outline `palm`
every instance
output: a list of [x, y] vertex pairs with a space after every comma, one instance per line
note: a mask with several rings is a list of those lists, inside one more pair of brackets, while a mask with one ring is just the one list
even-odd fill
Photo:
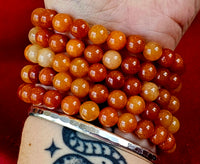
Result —
[[154, 0], [103, 0], [99, 1], [91, 0], [74, 0], [76, 1], [68, 0], [59, 0], [55, 2], [54, 0], [45, 0], [45, 4], [47, 8], [51, 8], [56, 10], [59, 12], [67, 13], [71, 15], [75, 18], [81, 18], [86, 20], [92, 24], [101, 24], [105, 26], [111, 30], [118, 30], [122, 31], [128, 35], [132, 34], [136, 34], [144, 36], [148, 40], [153, 40], [161, 43], [164, 47], [175, 48], [182, 36], [185, 31], [193, 19], [197, 12], [200, 7], [200, 0], [186, 0], [182, 1], [176, 0], [168, 0], [164, 1]]

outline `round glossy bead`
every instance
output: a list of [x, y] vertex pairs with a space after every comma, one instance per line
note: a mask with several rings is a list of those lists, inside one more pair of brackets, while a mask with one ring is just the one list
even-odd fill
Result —
[[27, 60], [33, 63], [38, 63], [38, 51], [42, 49], [42, 47], [38, 45], [34, 44], [29, 46], [25, 49], [24, 54]]
[[138, 74], [139, 78], [144, 81], [149, 81], [153, 80], [156, 75], [157, 71], [155, 66], [151, 63], [150, 62], [146, 62], [142, 64], [140, 70]]
[[40, 28], [41, 27], [35, 27], [31, 28], [31, 29], [28, 34], [29, 41], [33, 44], [36, 44], [36, 34]]
[[156, 100], [159, 95], [159, 90], [158, 86], [154, 83], [150, 82], [146, 82], [142, 85], [142, 89], [140, 94], [144, 99], [144, 100], [148, 101], [152, 101]]
[[155, 122], [157, 122], [155, 123], [164, 127], [167, 128], [171, 125], [172, 121], [172, 117], [173, 117], [171, 113], [172, 112], [170, 112], [167, 110], [160, 110], [159, 115], [158, 113], [158, 117]]
[[129, 78], [125, 81], [123, 89], [126, 94], [130, 96], [136, 95], [140, 93], [141, 91], [142, 86], [141, 82], [136, 78], [133, 77]]
[[107, 30], [104, 26], [100, 25], [95, 25], [91, 27], [88, 33], [88, 36], [91, 41], [95, 44], [100, 44], [104, 43], [107, 39], [108, 35], [108, 31]]
[[157, 118], [160, 111], [160, 108], [156, 103], [152, 102], [147, 102], [145, 108], [144, 112], [142, 114], [142, 118], [149, 120], [155, 120]]
[[71, 85], [71, 91], [73, 94], [74, 95], [80, 98], [82, 98], [88, 95], [89, 91], [89, 83], [85, 80], [81, 78], [78, 78], [74, 80]]
[[116, 69], [121, 65], [122, 59], [120, 54], [119, 53], [119, 52], [112, 50], [110, 50], [106, 52], [103, 56], [102, 63], [103, 61], [103, 64], [107, 67], [105, 68], [112, 69], [110, 70]]
[[71, 16], [70, 16], [67, 14], [61, 13], [59, 13], [55, 15], [52, 21], [52, 25], [55, 30], [59, 32], [65, 32], [70, 31], [71, 26], [72, 24], [72, 20]]
[[123, 87], [125, 79], [124, 75], [119, 71], [115, 70], [116, 71], [112, 71], [108, 73], [105, 80], [107, 87], [111, 88], [112, 89], [119, 89]]
[[162, 126], [156, 126], [154, 130], [154, 134], [152, 135], [150, 139], [152, 143], [156, 145], [160, 144], [166, 140], [168, 135], [168, 131]]
[[59, 34], [54, 34], [50, 36], [49, 41], [49, 46], [53, 52], [54, 51], [56, 53], [65, 51], [67, 41], [67, 37], [63, 35]]
[[165, 89], [160, 89], [159, 91], [159, 95], [156, 100], [156, 101], [159, 105], [164, 106], [168, 105], [168, 104], [170, 100], [171, 95], [169, 91]]
[[43, 87], [35, 86], [37, 87], [32, 88], [30, 97], [31, 101], [32, 104], [37, 105], [42, 105], [43, 101], [43, 97], [46, 91]]
[[176, 113], [179, 109], [180, 107], [180, 103], [179, 99], [175, 96], [171, 96], [170, 99], [169, 103], [167, 107], [167, 108], [172, 114]]
[[169, 49], [165, 48], [164, 48], [162, 52], [162, 56], [160, 57], [159, 61], [158, 61], [161, 66], [166, 67], [170, 67], [174, 61], [175, 57], [175, 55], [173, 51]]
[[24, 50], [24, 56], [26, 60], [30, 62], [29, 57], [28, 59], [27, 53], [28, 49], [33, 45], [31, 44], [30, 44], [27, 46], [26, 47]]
[[52, 34], [52, 32], [50, 30], [46, 29], [39, 28], [41, 29], [38, 29], [37, 33], [35, 35], [35, 39], [37, 44], [43, 47], [48, 47], [49, 45], [48, 40], [49, 42], [49, 39]]
[[137, 121], [134, 115], [130, 113], [123, 113], [123, 114], [119, 116], [118, 123], [117, 123], [119, 130], [121, 130], [123, 132], [130, 133], [134, 131], [136, 129], [137, 125]]
[[79, 99], [77, 97], [73, 96], [66, 96], [61, 102], [61, 108], [64, 113], [68, 115], [74, 115], [78, 113], [79, 111], [79, 110], [81, 103]]
[[91, 87], [89, 91], [89, 95], [90, 99], [96, 103], [104, 103], [107, 99], [109, 94], [108, 90], [105, 85], [99, 84], [95, 84], [95, 85]]
[[29, 70], [34, 66], [32, 65], [27, 65], [23, 67], [21, 71], [21, 78], [24, 82], [28, 83], [32, 83], [32, 82], [29, 77]]
[[138, 58], [132, 56], [128, 56], [130, 57], [125, 57], [127, 58], [123, 59], [121, 66], [122, 71], [127, 74], [136, 74], [140, 69], [140, 60], [139, 62]]
[[106, 107], [104, 108], [100, 111], [100, 112], [98, 117], [99, 121], [101, 124], [102, 125], [105, 127], [111, 127], [115, 125], [118, 121], [118, 114], [116, 110], [114, 108], [110, 107]]
[[20, 84], [20, 85], [17, 90], [17, 96], [21, 99], [22, 88], [26, 85], [27, 85], [27, 83], [24, 83]]
[[157, 73], [155, 77], [154, 81], [157, 85], [166, 86], [168, 83], [170, 75], [170, 71], [168, 69], [164, 68], [161, 68], [157, 70]]
[[75, 39], [71, 39], [67, 42], [66, 49], [67, 54], [68, 54], [72, 57], [78, 57], [82, 55], [84, 51], [85, 46], [83, 42], [81, 40]]
[[168, 150], [172, 149], [174, 146], [176, 142], [174, 137], [173, 134], [169, 133], [166, 140], [160, 144], [158, 145], [160, 149], [165, 151]]
[[90, 79], [94, 82], [98, 82], [102, 81], [106, 78], [107, 72], [106, 68], [103, 64], [97, 63], [93, 64], [89, 67], [89, 70], [88, 75]]
[[38, 51], [38, 56], [37, 61], [38, 59], [38, 64], [43, 67], [51, 67], [52, 65], [53, 59], [55, 55], [55, 53], [51, 50], [48, 48], [43, 48]]
[[70, 66], [70, 72], [73, 76], [78, 77], [83, 77], [87, 75], [89, 70], [89, 65], [85, 59], [81, 58], [76, 58], [72, 60]]
[[65, 72], [69, 70], [70, 64], [70, 59], [67, 55], [63, 53], [58, 53], [60, 54], [56, 54], [53, 59], [52, 63], [52, 67], [55, 71], [60, 72]]
[[30, 79], [32, 83], [36, 83], [39, 82], [39, 74], [41, 70], [41, 67], [38, 65], [33, 65], [31, 69], [30, 67], [30, 70], [28, 72], [29, 79]]
[[110, 106], [116, 109], [123, 109], [125, 106], [127, 102], [127, 97], [125, 93], [123, 91], [119, 90], [115, 90], [111, 92], [108, 97], [107, 101], [109, 106]]
[[58, 91], [54, 90], [50, 90], [46, 92], [43, 97], [43, 103], [47, 108], [54, 109], [60, 106], [61, 101], [62, 99], [61, 95]]
[[170, 149], [163, 152], [167, 153], [173, 153], [176, 149], [176, 143], [175, 143], [172, 149]]
[[53, 80], [53, 84], [54, 88], [56, 88], [58, 90], [62, 92], [68, 91], [69, 90], [71, 86], [72, 80], [71, 76], [67, 73], [63, 72], [59, 72], [61, 73], [57, 73], [54, 77]]
[[84, 53], [84, 58], [90, 63], [96, 63], [101, 61], [103, 56], [104, 51], [103, 53], [103, 51], [99, 46], [95, 45], [89, 45], [85, 48]]
[[109, 48], [115, 50], [119, 50], [123, 48], [126, 44], [126, 38], [125, 34], [119, 31], [112, 31], [108, 36], [107, 40], [107, 44]]
[[72, 35], [77, 38], [82, 38], [87, 36], [88, 35], [89, 27], [88, 23], [84, 20], [82, 19], [77, 19], [73, 21], [70, 32], [71, 32]]
[[128, 51], [130, 51], [132, 53], [139, 53], [143, 51], [145, 46], [145, 41], [141, 36], [137, 35], [130, 35], [127, 39], [126, 47]]
[[168, 85], [168, 86], [170, 89], [174, 89], [178, 87], [180, 85], [181, 81], [181, 77], [176, 73], [172, 73], [169, 78]]
[[172, 67], [170, 67], [173, 72], [175, 72], [182, 73], [184, 70], [184, 61], [181, 55], [180, 55], [176, 53], [175, 52], [175, 57], [174, 61], [171, 66]]
[[145, 109], [145, 102], [142, 97], [138, 96], [130, 96], [128, 100], [126, 106], [127, 111], [135, 115], [142, 113]]
[[148, 42], [145, 46], [143, 53], [144, 56], [147, 60], [151, 61], [155, 61], [159, 59], [161, 57], [162, 53], [162, 48], [158, 43], [154, 42]]
[[143, 120], [139, 121], [136, 128], [135, 133], [140, 139], [147, 139], [151, 137], [153, 135], [154, 131], [154, 126], [152, 122], [148, 120]]
[[100, 110], [98, 106], [95, 102], [91, 101], [87, 101], [85, 102], [80, 106], [79, 113], [82, 118], [87, 121], [92, 121], [96, 119], [99, 115]]
[[39, 80], [41, 84], [48, 85], [52, 85], [53, 77], [55, 76], [56, 72], [51, 68], [44, 68], [40, 71], [39, 76]]
[[178, 119], [174, 116], [172, 118], [172, 122], [170, 126], [167, 128], [169, 132], [173, 134], [177, 132], [178, 131], [180, 127], [180, 123]]
[[25, 85], [21, 87], [21, 90], [19, 94], [19, 98], [23, 101], [27, 103], [31, 103], [31, 97], [30, 99], [31, 93], [32, 88], [34, 88], [34, 85], [32, 84], [25, 84]]

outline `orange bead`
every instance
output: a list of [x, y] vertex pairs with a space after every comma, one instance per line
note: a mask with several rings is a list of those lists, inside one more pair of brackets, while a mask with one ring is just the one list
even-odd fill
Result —
[[172, 112], [170, 112], [167, 110], [160, 110], [159, 115], [158, 113], [158, 118], [155, 120], [156, 124], [161, 125], [166, 128], [167, 128], [171, 125], [173, 117], [171, 113]]
[[88, 36], [91, 41], [95, 44], [100, 44], [104, 43], [107, 39], [108, 35], [108, 31], [107, 30], [104, 26], [100, 25], [95, 25], [91, 27], [88, 33]]
[[180, 107], [180, 103], [179, 99], [175, 96], [171, 96], [169, 103], [167, 107], [167, 108], [172, 114], [176, 113], [179, 109]]
[[36, 39], [35, 41], [36, 37], [35, 39], [36, 36], [35, 36], [38, 31], [40, 28], [41, 27], [33, 27], [32, 29], [31, 27], [31, 31], [30, 29], [28, 35], [29, 40], [32, 44], [36, 44]]
[[81, 78], [78, 78], [74, 80], [71, 85], [71, 91], [73, 94], [74, 95], [80, 98], [82, 98], [88, 95], [89, 91], [89, 83], [85, 80]]
[[119, 31], [112, 31], [109, 35], [107, 39], [107, 44], [110, 49], [115, 50], [119, 50], [123, 48], [126, 44], [126, 38], [125, 34]]
[[148, 42], [145, 46], [143, 53], [144, 56], [147, 60], [151, 61], [155, 61], [159, 59], [161, 57], [162, 53], [162, 48], [158, 43], [154, 42]]
[[138, 74], [139, 78], [144, 81], [149, 81], [153, 80], [157, 73], [156, 67], [155, 67], [153, 63], [149, 62], [146, 62], [142, 64], [140, 70]]
[[32, 83], [32, 82], [29, 77], [29, 70], [34, 66], [32, 65], [27, 65], [23, 67], [21, 71], [21, 78], [24, 82], [28, 83]]
[[61, 108], [65, 114], [66, 113], [68, 115], [74, 115], [78, 113], [79, 111], [79, 110], [81, 103], [79, 99], [77, 97], [73, 96], [66, 96], [61, 102]]
[[59, 72], [61, 73], [58, 73], [54, 76], [53, 81], [53, 86], [58, 90], [62, 92], [68, 91], [69, 90], [71, 86], [72, 80], [71, 76], [67, 73], [63, 72]]
[[38, 83], [39, 81], [39, 74], [41, 70], [41, 67], [38, 65], [33, 65], [31, 69], [30, 67], [30, 70], [28, 72], [29, 79], [30, 79], [32, 83]]
[[138, 96], [130, 96], [128, 100], [126, 106], [127, 111], [128, 111], [133, 114], [136, 115], [142, 113], [145, 109], [145, 102], [142, 97]]
[[67, 54], [68, 54], [72, 57], [78, 57], [82, 55], [84, 51], [85, 47], [84, 43], [80, 40], [76, 39], [71, 39], [67, 42], [66, 49]]
[[178, 131], [180, 127], [180, 123], [178, 119], [174, 116], [172, 118], [172, 122], [170, 126], [167, 128], [169, 132], [173, 134], [177, 132]]
[[62, 98], [61, 94], [57, 91], [55, 90], [51, 90], [47, 91], [44, 95], [43, 99], [43, 103], [47, 108], [52, 109], [58, 108], [60, 105]]
[[94, 102], [92, 101], [87, 101], [85, 102], [80, 106], [79, 113], [82, 118], [87, 121], [92, 121], [96, 119], [99, 115], [99, 111], [100, 112], [98, 105]]
[[109, 106], [110, 106], [116, 109], [123, 109], [125, 106], [127, 102], [127, 97], [125, 93], [123, 91], [119, 90], [115, 90], [111, 92], [108, 97], [107, 101]]
[[139, 53], [143, 51], [145, 46], [145, 41], [141, 36], [135, 35], [130, 35], [127, 39], [126, 47], [128, 51], [132, 52], [133, 53]]
[[49, 41], [49, 46], [53, 52], [54, 51], [56, 53], [60, 52], [64, 52], [65, 50], [66, 45], [67, 41], [67, 37], [63, 35], [59, 34], [54, 34], [50, 36]]
[[145, 109], [145, 110], [142, 114], [142, 118], [150, 120], [155, 120], [157, 118], [160, 111], [160, 108], [156, 103], [152, 102], [146, 102]]
[[48, 68], [44, 68], [40, 71], [39, 76], [39, 80], [41, 84], [48, 85], [52, 85], [53, 77], [55, 76], [56, 72], [51, 68], [46, 67]]
[[156, 145], [160, 144], [166, 140], [168, 135], [168, 133], [166, 129], [162, 126], [159, 126], [155, 127], [153, 136], [150, 138], [151, 142]]
[[175, 52], [175, 57], [174, 61], [171, 66], [170, 68], [173, 72], [182, 73], [184, 70], [185, 66], [184, 61], [181, 55], [176, 53]]
[[174, 134], [169, 133], [167, 139], [165, 141], [158, 145], [160, 149], [165, 151], [173, 149], [173, 148], [176, 143], [175, 139], [173, 135]]
[[63, 53], [58, 53], [60, 54], [56, 54], [53, 59], [52, 66], [55, 71], [60, 72], [65, 72], [69, 70], [70, 64], [70, 59], [67, 55]]
[[118, 123], [117, 123], [119, 130], [121, 130], [123, 132], [130, 133], [134, 131], [136, 129], [137, 125], [137, 121], [134, 115], [130, 113], [123, 113], [123, 114], [119, 116]]
[[40, 30], [39, 28], [35, 35], [35, 39], [36, 43], [42, 47], [44, 47], [44, 48], [49, 46], [49, 42], [48, 44], [49, 39], [52, 34], [52, 31], [51, 31], [47, 29], [40, 28]]
[[26, 85], [22, 86], [20, 90], [21, 90], [19, 94], [19, 98], [23, 101], [27, 103], [31, 103], [31, 91], [33, 87], [34, 89], [34, 85], [32, 84], [24, 84]]
[[168, 104], [170, 100], [171, 95], [169, 91], [165, 89], [160, 89], [159, 91], [159, 95], [156, 100], [156, 101], [159, 105], [164, 106], [168, 105]]
[[88, 75], [90, 79], [94, 82], [100, 82], [104, 80], [106, 78], [107, 72], [106, 68], [103, 64], [99, 63], [94, 63], [96, 64], [92, 64], [89, 68], [89, 70]]
[[83, 38], [87, 36], [88, 35], [89, 27], [88, 23], [84, 20], [82, 19], [77, 19], [73, 21], [70, 32], [71, 32], [72, 35], [77, 38]]
[[95, 63], [100, 62], [103, 56], [104, 51], [103, 53], [103, 51], [99, 46], [95, 45], [89, 45], [85, 48], [84, 53], [84, 58], [90, 63]]
[[173, 153], [176, 149], [176, 143], [175, 143], [172, 149], [170, 149], [163, 152], [167, 153]]
[[154, 83], [150, 82], [145, 82], [142, 86], [142, 90], [140, 94], [143, 98], [144, 100], [148, 101], [152, 101], [156, 100], [159, 95], [159, 90], [158, 86]]
[[110, 107], [107, 107], [103, 108], [100, 112], [98, 117], [99, 121], [103, 126], [107, 127], [111, 127], [115, 125], [118, 121], [118, 114], [116, 110], [114, 108]]
[[38, 87], [34, 87], [31, 91], [30, 100], [31, 98], [31, 103], [35, 105], [42, 105], [43, 101], [43, 97], [46, 91], [44, 88], [37, 86]]
[[52, 21], [52, 25], [55, 30], [59, 32], [66, 32], [70, 30], [72, 23], [72, 18], [67, 14], [61, 13], [59, 13], [55, 15]]
[[81, 58], [76, 58], [72, 60], [70, 66], [70, 72], [73, 76], [78, 77], [83, 77], [87, 75], [89, 70], [89, 65], [85, 59]]
[[154, 126], [152, 122], [148, 120], [142, 120], [138, 122], [137, 127], [135, 131], [136, 135], [141, 139], [145, 139], [149, 138], [153, 135], [154, 131]]

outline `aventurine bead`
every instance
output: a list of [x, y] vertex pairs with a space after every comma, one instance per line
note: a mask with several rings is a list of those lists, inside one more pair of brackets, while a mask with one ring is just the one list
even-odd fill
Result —
[[43, 97], [46, 91], [43, 87], [35, 86], [37, 87], [32, 88], [30, 97], [31, 101], [32, 104], [35, 105], [42, 105], [43, 101]]
[[39, 65], [43, 67], [51, 67], [52, 65], [53, 59], [55, 55], [55, 53], [51, 50], [48, 48], [43, 48], [38, 51], [38, 55], [37, 60]]
[[125, 79], [124, 75], [119, 71], [115, 70], [116, 71], [112, 71], [108, 73], [105, 80], [107, 87], [111, 88], [112, 89], [121, 89], [119, 88], [123, 87]]
[[110, 93], [107, 100], [109, 106], [110, 106], [116, 109], [123, 109], [126, 105], [127, 101], [127, 97], [125, 93], [123, 91], [119, 90], [115, 90], [111, 92]]
[[49, 67], [45, 68], [44, 68], [40, 71], [39, 76], [39, 80], [41, 84], [48, 85], [52, 85], [53, 78], [56, 74], [56, 72], [51, 68], [47, 68]]
[[32, 83], [36, 83], [39, 82], [39, 74], [42, 68], [38, 65], [33, 65], [31, 69], [30, 67], [30, 70], [28, 72], [29, 79], [30, 79]]
[[101, 124], [102, 125], [105, 127], [111, 127], [115, 125], [118, 121], [118, 114], [116, 110], [114, 108], [110, 107], [106, 107], [104, 108], [100, 111], [100, 112], [98, 117], [99, 121]]
[[153, 144], [157, 145], [163, 143], [165, 141], [166, 141], [168, 135], [168, 131], [162, 126], [156, 126], [154, 130], [154, 132], [150, 139]]
[[35, 35], [35, 39], [37, 44], [43, 47], [44, 47], [44, 48], [49, 46], [49, 42], [48, 44], [49, 39], [52, 34], [52, 31], [51, 31], [47, 29], [39, 28], [41, 29], [38, 29], [37, 33]]
[[148, 42], [145, 46], [143, 53], [144, 56], [147, 60], [151, 61], [155, 61], [159, 59], [161, 57], [162, 53], [162, 48], [158, 43], [154, 42]]
[[98, 82], [102, 81], [106, 78], [107, 72], [106, 68], [103, 64], [97, 63], [93, 64], [89, 67], [89, 70], [88, 75], [90, 79], [94, 82]]
[[108, 31], [107, 30], [104, 26], [100, 25], [95, 25], [91, 27], [88, 33], [88, 36], [91, 41], [95, 44], [100, 44], [104, 43], [107, 39], [108, 35]]
[[61, 102], [61, 108], [64, 113], [68, 115], [74, 115], [78, 113], [79, 111], [79, 110], [81, 103], [79, 99], [77, 97], [73, 96], [66, 96]]
[[177, 53], [175, 53], [175, 57], [174, 61], [171, 66], [170, 68], [173, 72], [182, 73], [184, 70], [184, 61], [182, 57], [182, 56]]
[[103, 52], [104, 53], [102, 49], [97, 45], [89, 45], [85, 48], [84, 53], [84, 58], [90, 63], [96, 63], [101, 61], [103, 56]]
[[170, 100], [171, 95], [169, 91], [165, 89], [160, 89], [159, 91], [159, 95], [156, 100], [156, 101], [159, 105], [164, 106], [168, 105], [168, 104]]
[[81, 40], [75, 39], [71, 39], [67, 42], [66, 46], [66, 50], [67, 54], [71, 56], [72, 57], [78, 57], [82, 55], [84, 51], [85, 46], [83, 42]]
[[157, 72], [156, 68], [153, 64], [149, 62], [146, 62], [142, 64], [140, 70], [138, 74], [139, 78], [144, 81], [151, 81], [155, 77]]
[[89, 91], [89, 83], [85, 80], [81, 78], [78, 78], [74, 80], [71, 85], [71, 91], [73, 94], [74, 95], [80, 98], [82, 98], [88, 95]]
[[158, 115], [158, 117], [155, 121], [156, 124], [159, 125], [163, 126], [163, 127], [167, 128], [171, 125], [172, 121], [172, 117], [173, 117], [171, 113], [172, 112], [170, 112], [167, 110], [163, 110], [165, 109], [161, 110], [160, 111]]
[[170, 89], [174, 89], [178, 87], [179, 86], [181, 82], [181, 78], [178, 74], [174, 73], [172, 73], [169, 78], [168, 85], [168, 86]]
[[123, 60], [121, 64], [121, 68], [124, 73], [127, 74], [136, 74], [140, 69], [140, 60], [139, 62], [138, 58], [131, 56], [129, 56], [124, 59]]
[[36, 44], [36, 37], [35, 39], [36, 35], [36, 34], [40, 28], [41, 27], [35, 27], [31, 28], [31, 29], [28, 34], [29, 41], [33, 44]]
[[170, 126], [167, 128], [169, 132], [173, 134], [177, 132], [178, 131], [180, 127], [180, 123], [178, 119], [174, 116], [172, 118], [172, 122]]
[[89, 26], [87, 22], [85, 20], [81, 19], [75, 19], [72, 24], [71, 29], [70, 31], [73, 36], [77, 38], [82, 38], [87, 36], [89, 30]]
[[170, 75], [170, 71], [168, 69], [164, 68], [161, 68], [157, 70], [157, 73], [155, 77], [154, 81], [157, 85], [166, 86], [168, 84]]
[[159, 64], [164, 67], [170, 67], [174, 61], [175, 60], [175, 56], [173, 51], [169, 49], [165, 48], [164, 48], [162, 52], [162, 55], [158, 61]]
[[154, 83], [150, 82], [146, 82], [142, 85], [142, 89], [140, 94], [143, 98], [144, 100], [148, 101], [152, 101], [156, 100], [159, 94], [159, 90], [158, 86]]
[[54, 109], [60, 106], [60, 105], [62, 98], [61, 94], [57, 91], [55, 90], [50, 90], [46, 92], [43, 97], [43, 103], [47, 108]]
[[115, 50], [119, 50], [123, 48], [126, 44], [126, 38], [125, 34], [119, 31], [112, 31], [108, 36], [107, 40], [107, 44], [110, 49]]
[[126, 94], [130, 96], [133, 96], [139, 94], [141, 91], [142, 84], [141, 83], [137, 78], [133, 77], [132, 77], [130, 78], [129, 78], [125, 81], [123, 89]]
[[136, 135], [141, 139], [147, 139], [151, 137], [153, 135], [154, 131], [154, 126], [152, 122], [148, 120], [143, 120], [139, 121], [135, 130]]
[[170, 99], [168, 106], [167, 104], [167, 109], [173, 114], [177, 112], [178, 111], [180, 107], [180, 103], [179, 99], [175, 96], [171, 96]]
[[152, 102], [146, 102], [145, 110], [144, 111], [141, 116], [142, 116], [142, 118], [149, 120], [155, 120], [157, 118], [160, 111], [160, 108], [156, 103]]
[[55, 71], [60, 72], [65, 72], [69, 70], [70, 64], [70, 59], [67, 55], [63, 53], [58, 53], [60, 54], [56, 54], [53, 59], [52, 63], [52, 67]]
[[176, 143], [175, 139], [173, 135], [174, 134], [168, 133], [167, 139], [165, 141], [158, 145], [160, 149], [164, 150], [164, 151], [172, 149]]
[[52, 25], [55, 30], [59, 32], [65, 32], [70, 31], [70, 28], [72, 24], [72, 20], [71, 16], [70, 16], [67, 14], [61, 13], [59, 13], [55, 15], [52, 21]]
[[130, 113], [123, 113], [123, 114], [119, 116], [118, 123], [117, 123], [119, 130], [121, 130], [123, 132], [130, 133], [134, 131], [136, 129], [137, 125], [137, 121], [134, 115]]
[[96, 103], [103, 103], [107, 100], [109, 92], [108, 91], [108, 90], [105, 85], [99, 84], [95, 84], [95, 85], [91, 87], [89, 91], [89, 95], [90, 99]]
[[85, 102], [80, 106], [79, 113], [82, 118], [87, 121], [92, 121], [96, 119], [99, 115], [100, 110], [98, 106], [95, 102], [91, 101], [87, 101]]
[[70, 72], [73, 76], [78, 77], [83, 77], [87, 75], [89, 70], [89, 65], [87, 61], [85, 59], [81, 58], [76, 58], [72, 60], [70, 66]]
[[25, 49], [24, 54], [27, 60], [33, 63], [38, 63], [38, 51], [42, 49], [42, 47], [38, 45], [34, 44], [29, 46]]
[[19, 92], [21, 92], [19, 94], [19, 98], [23, 101], [27, 103], [31, 103], [31, 97], [30, 99], [31, 93], [32, 88], [34, 88], [34, 85], [32, 84], [24, 84], [26, 85], [22, 86]]
[[112, 50], [110, 50], [106, 52], [103, 56], [102, 61], [105, 67], [112, 70], [115, 69], [117, 69], [121, 64], [122, 60], [121, 56], [119, 52]]
[[53, 52], [54, 51], [55, 53], [64, 52], [65, 50], [67, 41], [67, 37], [61, 34], [54, 34], [52, 35], [51, 35], [48, 42], [49, 42], [49, 46]]
[[143, 51], [145, 46], [145, 42], [143, 38], [141, 36], [135, 35], [130, 35], [127, 39], [126, 47], [128, 51], [130, 51], [132, 53], [139, 53]]
[[138, 96], [130, 96], [128, 100], [126, 106], [127, 111], [135, 115], [142, 113], [145, 109], [145, 102], [142, 97]]
[[63, 92], [64, 92], [69, 90], [71, 86], [72, 80], [71, 76], [69, 74], [65, 72], [59, 72], [61, 73], [57, 73], [54, 77], [53, 80], [53, 84], [54, 88], [55, 88], [60, 91]]
[[21, 71], [21, 78], [24, 82], [28, 83], [32, 83], [32, 82], [29, 78], [29, 70], [34, 66], [32, 65], [27, 65], [23, 67]]

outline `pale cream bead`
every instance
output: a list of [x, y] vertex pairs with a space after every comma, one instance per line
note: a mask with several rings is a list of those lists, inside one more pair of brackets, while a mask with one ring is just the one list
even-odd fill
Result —
[[53, 57], [54, 59], [55, 53], [53, 51], [48, 48], [42, 48], [42, 49], [38, 51], [38, 64], [43, 67], [52, 67]]
[[38, 59], [37, 61], [38, 56], [38, 52], [41, 48], [42, 50], [42, 47], [38, 45], [33, 44], [33, 45], [30, 46], [26, 52], [26, 54], [25, 54], [31, 62], [36, 63], [38, 63]]
[[159, 90], [158, 86], [154, 83], [150, 82], [145, 82], [142, 87], [142, 90], [140, 94], [143, 98], [144, 100], [148, 101], [152, 101], [156, 100], [159, 94]]
[[35, 36], [38, 31], [40, 27], [34, 27], [32, 28], [31, 28], [28, 34], [29, 41], [33, 44], [36, 44]]

